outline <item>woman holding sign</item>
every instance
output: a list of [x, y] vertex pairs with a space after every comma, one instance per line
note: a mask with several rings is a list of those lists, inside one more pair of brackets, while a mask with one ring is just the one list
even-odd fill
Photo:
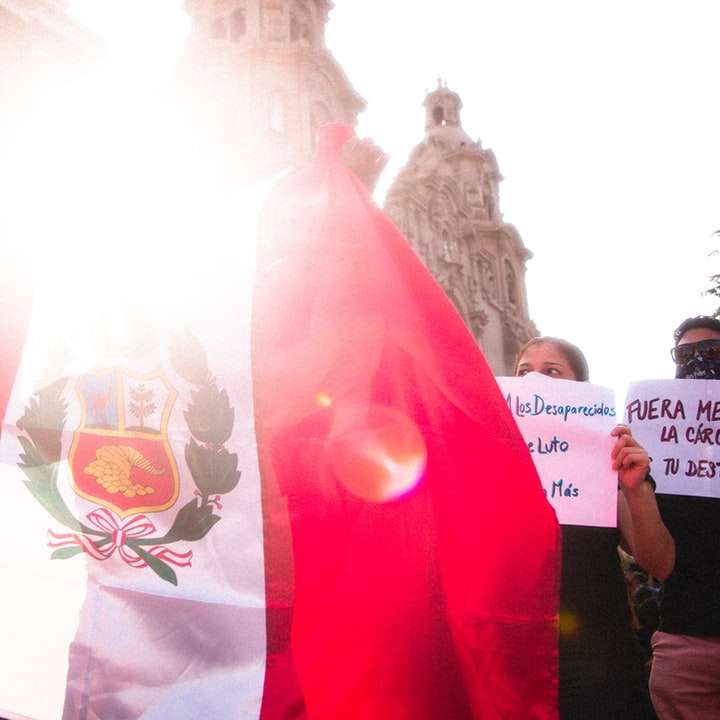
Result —
[[[632, 632], [626, 589], [617, 551], [622, 539], [634, 550], [634, 520], [642, 536], [655, 531], [660, 523], [651, 484], [647, 482], [649, 465], [648, 455], [625, 426], [617, 426], [611, 431], [616, 440], [610, 456], [622, 490], [618, 497], [618, 529], [572, 525], [561, 525], [563, 540], [559, 652], [560, 656], [559, 694], [561, 719], [636, 720], [655, 717], [649, 701], [641, 654]], [[574, 345], [558, 338], [540, 337], [528, 342], [519, 352], [515, 372], [518, 377], [535, 371], [554, 378], [585, 382], [589, 380], [588, 364], [582, 352]]]

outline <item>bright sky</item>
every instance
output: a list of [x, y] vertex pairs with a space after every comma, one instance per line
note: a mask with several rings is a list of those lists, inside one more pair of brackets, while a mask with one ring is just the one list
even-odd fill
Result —
[[[720, 227], [720, 96], [717, 91], [720, 69], [716, 2], [697, 0], [605, 0], [593, 3], [574, 0], [442, 0], [337, 0], [327, 28], [327, 43], [368, 105], [360, 120], [359, 133], [373, 137], [392, 158], [379, 189], [380, 196], [423, 133], [424, 115], [421, 102], [440, 74], [464, 100], [463, 123], [468, 133], [495, 151], [505, 180], [501, 186], [501, 208], [507, 221], [515, 224], [535, 257], [528, 263], [528, 287], [531, 315], [543, 334], [563, 336], [579, 345], [588, 355], [593, 382], [622, 389], [626, 380], [671, 376], [672, 329], [686, 316], [711, 312], [717, 304], [700, 294], [720, 262], [708, 255], [720, 243], [710, 235]], [[159, 63], [177, 53], [187, 26], [179, 0], [71, 0], [77, 15], [113, 39], [117, 53], [132, 47], [138, 61]]]

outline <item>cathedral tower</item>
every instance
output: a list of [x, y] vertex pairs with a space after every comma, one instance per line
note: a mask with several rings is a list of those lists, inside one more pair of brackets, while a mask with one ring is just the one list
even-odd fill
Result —
[[320, 124], [333, 120], [355, 125], [357, 115], [365, 106], [325, 44], [325, 26], [331, 6], [330, 0], [187, 0], [186, 6], [192, 25], [185, 65], [187, 78], [191, 76], [194, 96], [204, 105], [205, 119], [213, 115], [214, 133], [219, 132], [231, 161], [251, 172], [264, 171], [295, 165], [308, 159], [314, 146], [315, 131]]
[[531, 256], [515, 227], [504, 222], [499, 207], [499, 183], [502, 178], [493, 152], [471, 139], [462, 127], [460, 116], [462, 105], [460, 97], [439, 80], [438, 87], [425, 98], [426, 119], [424, 140], [416, 147], [388, 191], [385, 205], [388, 213], [451, 299], [481, 346], [494, 373], [500, 375], [512, 374], [515, 355], [522, 343], [538, 333], [529, 317], [525, 279], [526, 262]]

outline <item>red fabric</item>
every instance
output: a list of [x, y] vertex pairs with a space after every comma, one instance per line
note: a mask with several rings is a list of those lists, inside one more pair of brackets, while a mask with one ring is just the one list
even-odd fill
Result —
[[[268, 662], [262, 719], [361, 720], [557, 718], [558, 525], [544, 495], [529, 455], [484, 358], [453, 307], [406, 242], [340, 160], [340, 147], [353, 131], [341, 125], [324, 127], [315, 163], [281, 181], [269, 203], [258, 253], [253, 335], [253, 371], [257, 430], [263, 478], [268, 608]], [[380, 438], [405, 458], [424, 442], [428, 460], [417, 488], [390, 502], [370, 502], [378, 469], [358, 448], [362, 436]]]
[[0, 435], [2, 431], [2, 425], [21, 357], [27, 331], [32, 297], [30, 275], [25, 264], [19, 254], [12, 252], [7, 248], [0, 248], [0, 268], [2, 269], [3, 281], [0, 287]]

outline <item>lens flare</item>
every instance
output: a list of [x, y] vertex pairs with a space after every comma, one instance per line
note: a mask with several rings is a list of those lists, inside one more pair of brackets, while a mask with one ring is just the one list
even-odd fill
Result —
[[572, 637], [578, 634], [580, 625], [579, 620], [575, 614], [567, 611], [562, 611], [559, 616], [559, 629], [560, 635], [567, 637]]
[[332, 404], [332, 399], [327, 393], [323, 392], [318, 392], [315, 397], [316, 402], [319, 406], [323, 408], [329, 408]]
[[382, 503], [398, 499], [414, 489], [422, 477], [426, 466], [427, 452], [423, 437], [413, 421], [396, 409], [376, 405], [368, 409], [360, 408], [338, 414], [328, 445], [329, 464], [338, 482], [354, 495], [369, 502]]

